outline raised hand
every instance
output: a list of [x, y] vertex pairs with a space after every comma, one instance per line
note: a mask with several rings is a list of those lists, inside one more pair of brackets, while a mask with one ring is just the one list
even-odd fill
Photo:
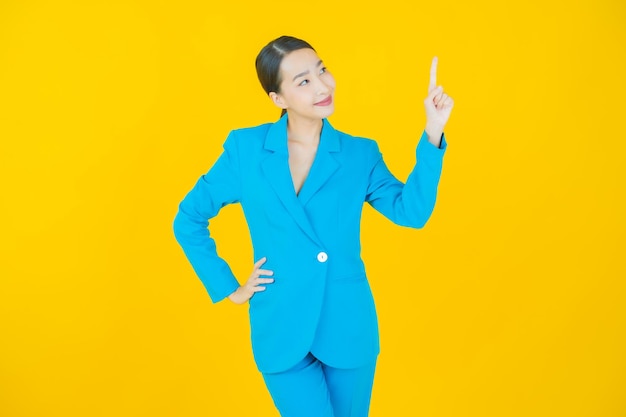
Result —
[[426, 130], [430, 141], [438, 145], [441, 135], [448, 120], [454, 103], [453, 99], [443, 92], [443, 87], [436, 84], [438, 58], [435, 56], [432, 61], [430, 72], [430, 79], [428, 89], [428, 95], [424, 102], [426, 113]]
[[227, 297], [236, 304], [242, 304], [246, 302], [257, 292], [265, 290], [265, 286], [260, 284], [269, 284], [274, 282], [274, 278], [260, 278], [260, 275], [264, 275], [269, 276], [273, 275], [273, 271], [260, 269], [261, 265], [266, 262], [266, 258], [264, 257], [255, 263], [252, 273], [244, 285], [239, 287], [237, 290]]

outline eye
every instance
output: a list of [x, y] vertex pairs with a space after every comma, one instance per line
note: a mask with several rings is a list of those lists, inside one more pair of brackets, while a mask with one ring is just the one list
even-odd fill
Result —
[[323, 73], [327, 72], [327, 68], [326, 67], [322, 67], [320, 71], [320, 74], [324, 74]]
[[306, 79], [302, 81], [299, 85], [300, 86], [305, 86], [303, 85], [308, 84], [309, 80]]

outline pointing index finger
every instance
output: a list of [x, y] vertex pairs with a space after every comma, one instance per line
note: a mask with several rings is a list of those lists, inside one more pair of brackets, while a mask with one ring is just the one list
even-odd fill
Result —
[[432, 92], [436, 87], [436, 77], [438, 58], [439, 57], [435, 56], [432, 61], [430, 71], [430, 79], [428, 93]]

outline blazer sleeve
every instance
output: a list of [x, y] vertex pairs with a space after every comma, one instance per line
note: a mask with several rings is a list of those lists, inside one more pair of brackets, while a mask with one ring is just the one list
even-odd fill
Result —
[[366, 200], [371, 206], [395, 223], [402, 226], [417, 228], [423, 227], [429, 218], [434, 208], [442, 167], [443, 157], [447, 148], [447, 144], [443, 133], [439, 149], [429, 142], [425, 130], [418, 143], [416, 150], [416, 164], [404, 184], [394, 177], [388, 169], [376, 143], [373, 155], [374, 162], [369, 178]]
[[216, 244], [209, 231], [209, 220], [217, 215], [220, 209], [228, 204], [239, 202], [241, 195], [241, 188], [239, 162], [234, 132], [231, 132], [224, 143], [222, 153], [208, 172], [200, 177], [193, 188], [189, 191], [180, 204], [173, 223], [174, 235], [199, 278], [206, 289], [213, 303], [220, 301], [236, 290], [239, 284], [228, 264], [217, 255]]

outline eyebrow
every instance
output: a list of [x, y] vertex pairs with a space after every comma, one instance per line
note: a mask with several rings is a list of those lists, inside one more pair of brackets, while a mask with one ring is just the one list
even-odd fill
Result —
[[[309, 70], [307, 70], [305, 71], [300, 73], [295, 76], [294, 76], [292, 81], [294, 81], [298, 78], [303, 76], [309, 73]], [[322, 60], [321, 60], [317, 63], [316, 67], [318, 67], [322, 64]]]

